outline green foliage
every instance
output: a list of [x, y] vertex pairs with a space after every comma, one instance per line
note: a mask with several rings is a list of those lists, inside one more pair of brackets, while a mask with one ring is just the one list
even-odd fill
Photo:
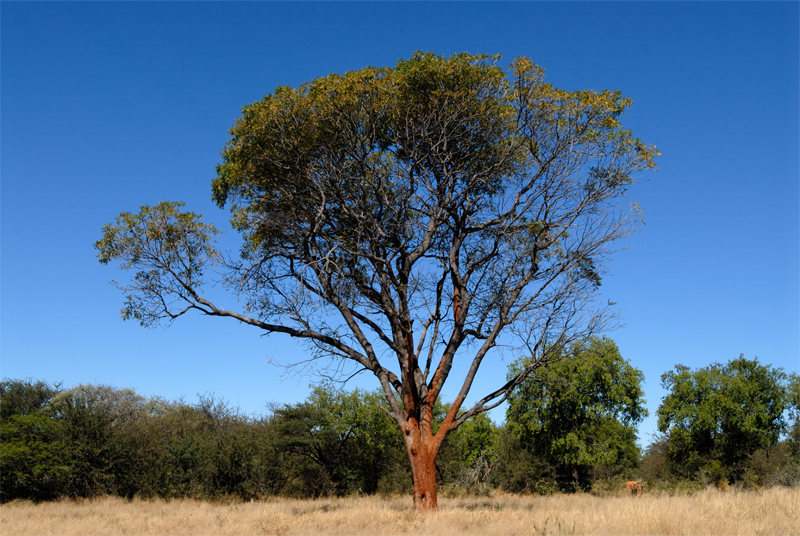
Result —
[[[556, 468], [558, 481], [566, 489], [588, 488], [597, 470], [604, 466], [613, 475], [636, 465], [639, 457], [634, 428], [646, 415], [641, 384], [644, 375], [622, 358], [616, 345], [609, 339], [592, 338], [583, 344], [573, 346], [562, 358], [541, 368], [511, 395], [506, 417], [508, 430], [517, 437], [525, 448]], [[513, 363], [508, 376], [515, 377], [518, 370], [528, 366], [525, 359]]]
[[196, 405], [177, 404], [159, 420], [157, 433], [158, 451], [153, 453], [160, 466], [161, 481], [156, 483], [156, 491], [159, 496], [210, 498], [230, 496], [248, 499], [274, 494], [281, 489], [283, 477], [279, 458], [271, 442], [273, 429], [267, 420], [246, 418], [224, 401], [210, 396], [202, 396]]
[[[412, 485], [405, 446], [393, 419], [381, 408], [382, 392], [346, 391], [327, 385], [316, 387], [304, 402], [275, 407], [271, 415], [257, 418], [244, 415], [224, 401], [205, 394], [194, 404], [142, 397], [131, 390], [85, 384], [65, 390], [35, 381], [4, 380], [0, 385], [0, 404], [5, 410], [0, 431], [0, 500], [29, 499], [38, 501], [69, 497], [91, 497], [103, 494], [148, 498], [248, 499], [275, 496], [313, 497], [365, 493], [407, 493]], [[438, 483], [447, 494], [484, 493], [499, 488], [512, 492], [547, 494], [575, 488], [573, 470], [578, 470], [578, 486], [616, 490], [636, 459], [632, 428], [641, 416], [641, 393], [632, 387], [641, 375], [622, 360], [611, 340], [598, 339], [576, 348], [563, 360], [549, 365], [518, 393], [528, 395], [547, 389], [548, 395], [541, 400], [514, 400], [513, 409], [527, 409], [505, 426], [495, 426], [485, 413], [470, 419], [448, 436], [437, 460]], [[673, 469], [671, 429], [648, 446], [636, 477], [650, 488], [674, 492], [694, 490], [729, 474], [729, 467], [713, 459], [688, 476]], [[800, 485], [800, 465], [796, 450], [796, 437], [790, 435], [776, 444], [765, 444], [742, 458], [738, 466], [740, 486]], [[590, 459], [591, 465], [570, 465], [575, 458], [563, 446], [569, 431], [587, 446], [582, 455], [589, 456], [597, 444], [616, 450], [613, 462], [602, 451]], [[437, 425], [443, 421], [450, 405], [437, 403], [434, 415]], [[789, 374], [786, 378], [789, 408], [797, 376]], [[606, 385], [612, 376], [629, 387]], [[604, 436], [623, 432], [616, 444]], [[580, 419], [567, 413], [585, 413]]]
[[[545, 264], [593, 287], [600, 285], [599, 257], [579, 246], [578, 232], [570, 243], [568, 228], [585, 207], [602, 204], [625, 191], [636, 172], [655, 167], [656, 149], [633, 137], [617, 120], [632, 103], [616, 91], [563, 91], [543, 82], [544, 71], [525, 57], [513, 61], [507, 74], [498, 64], [500, 57], [462, 53], [448, 57], [420, 51], [390, 67], [373, 67], [317, 78], [296, 88], [281, 86], [259, 101], [245, 106], [232, 131], [212, 186], [212, 198], [221, 206], [230, 207], [232, 224], [245, 238], [242, 254], [252, 265], [245, 294], [257, 291], [250, 306], [267, 314], [290, 313], [283, 274], [313, 287], [325, 306], [356, 297], [372, 309], [389, 307], [379, 297], [389, 289], [376, 288], [376, 279], [395, 279], [385, 259], [399, 259], [398, 271], [410, 271], [414, 261], [407, 254], [417, 248], [446, 260], [448, 244], [461, 244], [461, 256], [481, 258], [494, 247], [496, 254], [479, 262], [482, 271], [491, 269], [492, 277], [479, 278], [486, 287], [469, 291], [477, 296], [499, 291], [494, 276], [510, 277], [509, 266], [493, 270], [502, 259], [516, 267], [512, 251], [546, 271]], [[576, 211], [542, 207], [530, 198], [560, 197], [559, 188], [587, 196]], [[524, 189], [514, 207], [494, 212], [504, 195], [512, 198], [519, 188]], [[398, 278], [391, 292], [404, 295], [405, 276]], [[579, 185], [566, 178], [580, 168], [585, 163]], [[320, 271], [329, 272], [330, 286], [319, 281]], [[435, 283], [417, 291], [427, 294], [435, 291]], [[608, 238], [613, 239], [622, 228], [621, 221]], [[316, 267], [308, 275], [300, 266]], [[539, 175], [551, 177], [538, 183]]]
[[787, 391], [790, 409], [790, 417], [792, 423], [789, 429], [787, 441], [790, 455], [796, 463], [800, 464], [800, 376], [796, 374], [790, 374], [788, 380]]
[[644, 482], [646, 486], [651, 487], [657, 482], [661, 482], [672, 479], [667, 460], [667, 451], [670, 438], [666, 435], [655, 435], [650, 443], [646, 448], [642, 457], [640, 466], [638, 479]]
[[54, 499], [60, 496], [71, 473], [71, 469], [68, 465], [68, 452], [64, 443], [61, 439], [61, 424], [41, 412], [34, 412], [26, 415], [13, 415], [3, 420], [0, 430], [1, 441], [0, 446], [0, 500], [4, 502], [16, 498], [29, 499], [37, 501]]
[[[617, 187], [631, 180], [621, 164], [625, 156], [631, 156], [641, 167], [652, 167], [656, 151], [630, 136], [616, 120], [631, 103], [618, 92], [562, 91], [542, 82], [543, 70], [525, 58], [515, 60], [509, 77], [496, 63], [500, 56], [457, 54], [448, 57], [419, 52], [389, 68], [374, 67], [318, 78], [297, 88], [280, 87], [260, 101], [246, 106], [233, 129], [211, 190], [220, 207], [231, 202], [236, 227], [246, 232], [252, 246], [268, 249], [293, 242], [327, 195], [334, 204], [338, 194], [352, 206], [372, 209], [382, 225], [394, 222], [398, 230], [417, 219], [414, 212], [406, 212], [403, 203], [393, 204], [392, 199], [404, 199], [406, 186], [391, 177], [406, 163], [413, 163], [422, 179], [426, 174], [441, 182], [449, 174], [459, 181], [478, 174], [483, 175], [472, 195], [501, 190], [502, 180], [520, 170], [528, 144], [521, 141], [537, 127], [585, 145], [604, 145], [604, 151], [617, 157], [613, 165], [596, 167], [588, 187], [598, 188], [616, 181]], [[356, 221], [331, 205], [332, 217], [321, 223], [342, 228], [330, 234], [345, 242], [361, 235], [360, 227], [371, 223]], [[542, 145], [532, 156], [544, 162], [564, 149], [555, 143], [545, 148], [543, 134], [535, 142]], [[335, 166], [337, 185], [320, 183], [330, 166]], [[520, 153], [509, 158], [509, 149], [519, 146]], [[445, 139], [452, 141], [447, 148], [435, 145]]]
[[555, 467], [523, 445], [519, 438], [509, 432], [507, 426], [498, 431], [497, 456], [496, 467], [492, 473], [491, 478], [492, 485], [513, 493], [528, 493], [551, 494], [557, 491], [556, 471]]
[[[1, 401], [10, 412], [19, 411], [3, 420], [0, 460], [2, 467], [2, 501], [24, 498], [39, 500], [112, 494], [128, 497], [200, 498], [235, 497], [246, 499], [276, 495], [312, 496], [379, 491], [404, 491], [410, 481], [402, 440], [393, 421], [379, 407], [380, 396], [375, 393], [337, 391], [331, 388], [317, 388], [305, 403], [279, 408], [271, 418], [249, 418], [213, 396], [201, 396], [197, 404], [174, 403], [155, 398], [145, 399], [129, 389], [116, 389], [106, 386], [81, 385], [64, 391], [49, 390], [47, 403], [10, 404], [12, 400], [38, 400], [34, 395], [45, 384], [10, 380], [4, 383], [16, 395]], [[322, 455], [322, 464], [309, 458], [309, 453]], [[21, 385], [31, 392], [18, 397]], [[340, 450], [327, 451], [341, 442]]]
[[441, 485], [458, 489], [460, 493], [469, 492], [483, 493], [489, 490], [492, 484], [493, 473], [496, 469], [499, 458], [499, 451], [498, 446], [500, 431], [492, 422], [486, 413], [475, 416], [468, 420], [448, 436], [440, 453], [437, 465], [440, 469], [441, 479]]
[[785, 482], [786, 478], [793, 469], [796, 471], [800, 464], [792, 460], [788, 443], [783, 440], [774, 446], [762, 447], [751, 454], [743, 463], [743, 467], [739, 481], [744, 488], [759, 488], [772, 485], [799, 485], [800, 481], [794, 482]]
[[[514, 115], [508, 95], [508, 81], [502, 70], [487, 56], [459, 54], [446, 58], [432, 54], [417, 53], [411, 59], [399, 61], [395, 68], [370, 68], [318, 78], [297, 88], [280, 87], [260, 101], [246, 106], [233, 129], [212, 187], [213, 197], [221, 206], [231, 202], [234, 226], [245, 232], [252, 248], [269, 250], [293, 244], [306, 234], [307, 224], [317, 219], [322, 235], [342, 242], [343, 250], [355, 250], [360, 236], [373, 236], [370, 228], [380, 225], [388, 242], [405, 236], [413, 223], [419, 223], [418, 214], [407, 205], [410, 184], [402, 183], [403, 164], [413, 161], [417, 174], [428, 173], [442, 178], [449, 171], [464, 177], [468, 168], [498, 166], [497, 178], [505, 166], [499, 153]], [[436, 139], [453, 140], [447, 156], [448, 170], [437, 156]], [[362, 211], [373, 214], [375, 221], [361, 221], [353, 216]], [[331, 216], [318, 221], [317, 208], [324, 205]]]
[[293, 474], [294, 488], [316, 495], [343, 495], [357, 491], [371, 493], [378, 490], [380, 478], [387, 468], [405, 461], [403, 443], [395, 422], [379, 406], [380, 394], [358, 391], [344, 392], [327, 385], [314, 387], [307, 401], [299, 404], [282, 406], [275, 409], [272, 422], [275, 427], [275, 449], [286, 454], [293, 454], [290, 470]]
[[129, 389], [118, 390], [108, 386], [81, 385], [58, 393], [49, 404], [48, 411], [62, 427], [64, 440], [69, 449], [70, 480], [67, 495], [79, 497], [91, 497], [116, 491], [116, 479], [118, 472], [114, 467], [122, 462], [116, 447], [116, 432], [145, 409], [146, 400]]
[[0, 502], [16, 498], [30, 499], [38, 501], [56, 498], [60, 495], [70, 474], [67, 449], [63, 440], [61, 423], [50, 418], [45, 409], [50, 401], [58, 392], [60, 384], [50, 385], [42, 381], [6, 379], [0, 383]]
[[658, 411], [658, 426], [661, 431], [669, 434], [668, 459], [673, 473], [687, 478], [700, 474], [711, 480], [739, 481], [745, 470], [746, 460], [759, 449], [776, 445], [780, 436], [787, 428], [787, 415], [793, 404], [787, 382], [791, 379], [783, 371], [741, 356], [725, 364], [714, 364], [694, 371], [680, 364], [662, 376], [662, 385], [669, 393], [664, 399]]

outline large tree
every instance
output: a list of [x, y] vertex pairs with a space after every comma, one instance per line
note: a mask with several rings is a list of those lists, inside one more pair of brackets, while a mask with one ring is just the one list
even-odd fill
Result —
[[[297, 88], [282, 87], [244, 108], [223, 151], [211, 192], [219, 207], [230, 206], [233, 227], [244, 237], [240, 260], [226, 262], [213, 246], [217, 230], [174, 202], [143, 208], [138, 214], [122, 213], [97, 244], [100, 262], [118, 261], [137, 275], [121, 287], [128, 299], [122, 314], [149, 326], [195, 311], [214, 316], [229, 317], [269, 333], [282, 333], [308, 341], [323, 356], [339, 358], [373, 374], [381, 384], [388, 412], [403, 432], [412, 472], [416, 507], [436, 507], [436, 457], [446, 435], [472, 416], [497, 406], [535, 369], [560, 356], [565, 345], [606, 327], [608, 309], [596, 302], [596, 291], [613, 242], [633, 231], [640, 219], [638, 210], [622, 200], [636, 173], [654, 166], [655, 149], [636, 138], [618, 122], [631, 101], [615, 91], [565, 91], [544, 82], [543, 70], [525, 58], [516, 59], [505, 72], [496, 57], [462, 54], [446, 57], [420, 52], [392, 67], [375, 67], [318, 78]], [[521, 347], [534, 358], [518, 374], [468, 406], [463, 406], [479, 368], [499, 344]], [[458, 393], [436, 434], [432, 427], [432, 411], [457, 359], [465, 364]], [[214, 272], [239, 296], [238, 311], [226, 309], [203, 293]]]
[[744, 472], [743, 464], [757, 449], [773, 447], [789, 426], [791, 412], [797, 409], [793, 401], [792, 386], [797, 384], [797, 375], [787, 375], [782, 369], [759, 363], [757, 358], [750, 360], [741, 356], [724, 364], [717, 363], [695, 370], [683, 365], [677, 365], [674, 370], [662, 375], [662, 385], [668, 393], [658, 410], [658, 425], [660, 432], [668, 434], [667, 457], [673, 472], [685, 477], [693, 477], [701, 471], [714, 480], [726, 479], [738, 480]]

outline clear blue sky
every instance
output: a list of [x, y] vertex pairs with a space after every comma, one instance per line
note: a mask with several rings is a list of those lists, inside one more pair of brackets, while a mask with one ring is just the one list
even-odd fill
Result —
[[[546, 69], [548, 81], [567, 89], [620, 89], [635, 102], [624, 121], [640, 138], [661, 148], [660, 170], [632, 189], [631, 198], [644, 207], [647, 225], [612, 262], [601, 291], [619, 305], [626, 325], [610, 334], [633, 365], [644, 371], [650, 417], [640, 429], [644, 444], [655, 429], [654, 414], [663, 395], [659, 376], [679, 363], [695, 367], [731, 360], [741, 353], [789, 371], [799, 371], [799, 123], [798, 2], [350, 3], [1, 2], [1, 9], [2, 231], [2, 377], [134, 387], [141, 394], [196, 400], [196, 393], [213, 392], [248, 412], [262, 412], [267, 402], [296, 402], [306, 397], [310, 377], [287, 376], [268, 360], [290, 362], [306, 355], [305, 347], [279, 335], [264, 337], [251, 328], [218, 318], [184, 317], [168, 329], [147, 330], [120, 320], [121, 295], [107, 282], [124, 274], [97, 263], [93, 247], [102, 227], [120, 212], [164, 200], [180, 200], [223, 228], [228, 216], [210, 201], [210, 182], [230, 128], [242, 107], [281, 85], [296, 85], [325, 74], [376, 65], [390, 65], [420, 49], [446, 54], [463, 51], [527, 56]], [[510, 356], [487, 364], [473, 394], [482, 395], [503, 380]], [[378, 385], [365, 375], [352, 385], [372, 388]]]

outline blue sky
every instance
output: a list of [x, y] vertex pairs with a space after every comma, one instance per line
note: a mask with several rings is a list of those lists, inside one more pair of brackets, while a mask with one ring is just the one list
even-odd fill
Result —
[[[375, 65], [390, 65], [416, 51], [502, 53], [506, 61], [523, 54], [545, 68], [549, 82], [566, 89], [618, 89], [635, 101], [624, 121], [641, 139], [662, 149], [658, 172], [649, 174], [630, 193], [645, 211], [646, 225], [612, 261], [601, 291], [620, 306], [625, 326], [609, 334], [632, 364], [644, 372], [650, 417], [640, 428], [644, 444], [655, 429], [655, 412], [663, 395], [659, 376], [679, 363], [697, 368], [743, 355], [795, 372], [800, 368], [799, 161], [799, 4], [795, 2], [360, 3], [6, 2], [0, 3], [1, 233], [1, 376], [132, 387], [140, 393], [196, 401], [196, 393], [215, 393], [248, 412], [262, 412], [268, 402], [296, 402], [306, 397], [310, 378], [291, 374], [269, 362], [302, 360], [307, 348], [279, 335], [263, 337], [254, 329], [217, 318], [184, 317], [167, 329], [147, 330], [120, 319], [121, 295], [108, 281], [124, 277], [118, 270], [98, 264], [93, 247], [102, 227], [122, 211], [164, 200], [180, 200], [222, 228], [227, 227], [227, 213], [210, 202], [210, 182], [230, 128], [242, 108], [280, 85], [296, 85], [322, 75]], [[513, 355], [487, 363], [473, 391], [476, 398], [500, 384]], [[351, 384], [372, 389], [378, 384], [364, 375]]]

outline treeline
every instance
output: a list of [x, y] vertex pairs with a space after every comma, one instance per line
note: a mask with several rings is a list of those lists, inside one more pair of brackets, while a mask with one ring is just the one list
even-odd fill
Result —
[[[376, 392], [344, 391], [329, 385], [317, 386], [303, 403], [273, 407], [267, 416], [249, 416], [214, 396], [201, 396], [195, 404], [142, 397], [132, 390], [86, 384], [67, 389], [40, 381], [7, 379], [0, 384], [0, 500], [87, 497], [110, 494], [131, 498], [262, 498], [270, 496], [310, 497], [382, 493], [411, 493], [411, 480], [403, 439], [394, 421], [380, 409], [382, 395]], [[662, 378], [669, 393], [658, 410], [661, 433], [643, 453], [636, 445], [636, 426], [646, 414], [641, 389], [642, 374], [620, 357], [614, 343], [598, 338], [543, 370], [511, 398], [505, 424], [498, 427], [484, 414], [470, 420], [448, 436], [437, 462], [437, 479], [444, 493], [485, 493], [495, 488], [513, 492], [550, 493], [560, 491], [619, 489], [626, 480], [637, 480], [649, 487], [697, 487], [721, 482], [748, 487], [769, 484], [800, 485], [800, 427], [797, 420], [798, 377], [744, 358], [694, 371], [680, 366]], [[437, 407], [437, 418], [442, 419], [448, 406]]]
[[[201, 396], [196, 404], [143, 397], [129, 389], [84, 385], [64, 390], [59, 386], [32, 380], [4, 380], [0, 386], [0, 414], [2, 418], [2, 442], [0, 446], [0, 492], [3, 501], [17, 499], [48, 500], [63, 497], [91, 497], [109, 494], [132, 498], [216, 498], [232, 496], [247, 500], [269, 496], [315, 497], [335, 495], [410, 492], [411, 479], [402, 438], [396, 424], [379, 407], [379, 395], [358, 390], [347, 392], [319, 385], [304, 403], [275, 407], [269, 416], [251, 417], [212, 396]], [[471, 488], [489, 485], [486, 479], [497, 456], [498, 430], [485, 416], [469, 423], [451, 437], [439, 461], [440, 478], [443, 484]]]

